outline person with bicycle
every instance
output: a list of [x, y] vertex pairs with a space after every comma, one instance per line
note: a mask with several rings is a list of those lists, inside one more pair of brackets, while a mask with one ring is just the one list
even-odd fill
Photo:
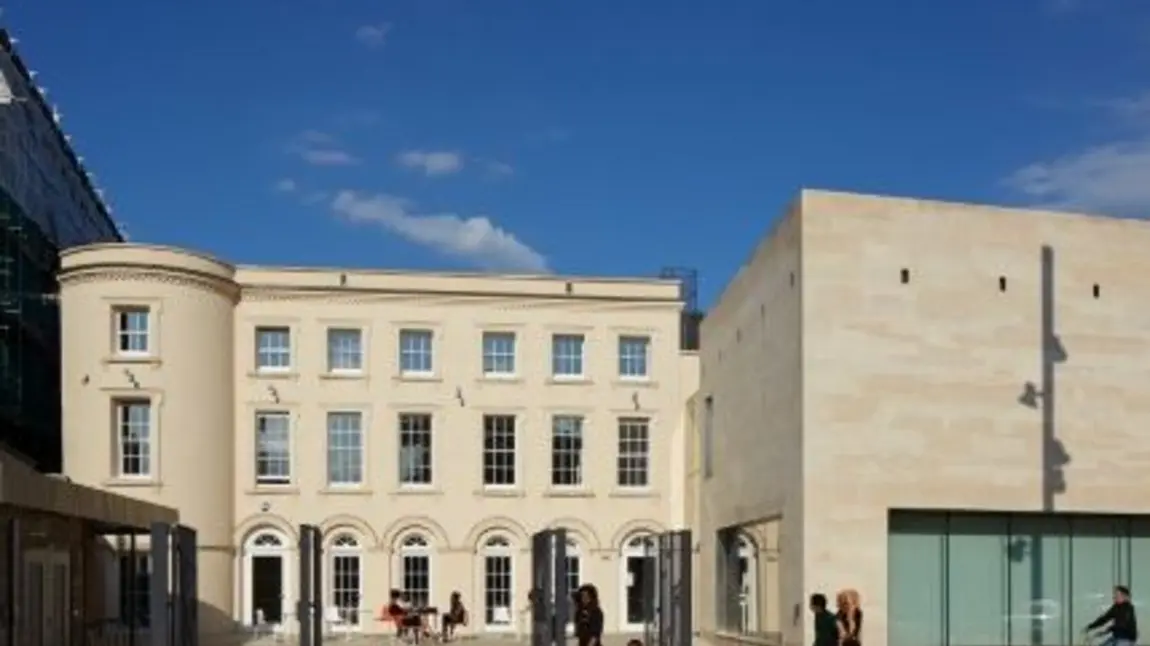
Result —
[[1137, 622], [1134, 606], [1131, 601], [1129, 588], [1121, 584], [1113, 589], [1113, 603], [1103, 614], [1086, 626], [1083, 632], [1087, 633], [1104, 627], [1109, 636], [1105, 643], [1109, 646], [1134, 646], [1137, 640]]

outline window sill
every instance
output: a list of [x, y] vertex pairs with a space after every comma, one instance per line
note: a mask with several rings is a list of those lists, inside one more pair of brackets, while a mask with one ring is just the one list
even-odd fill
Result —
[[609, 497], [614, 498], [660, 498], [659, 493], [647, 488], [636, 488], [632, 489], [622, 488], [616, 488], [609, 493]]
[[411, 382], [442, 383], [443, 379], [439, 376], [433, 373], [400, 373], [393, 377], [393, 381], [406, 382]]
[[582, 377], [578, 377], [550, 376], [546, 382], [550, 385], [591, 386], [594, 382], [589, 378], [584, 376]]
[[543, 495], [549, 498], [591, 498], [595, 497], [595, 493], [589, 489], [574, 487], [567, 488], [559, 487], [553, 487], [546, 490]]
[[363, 372], [358, 372], [348, 371], [346, 372], [328, 372], [322, 373], [318, 376], [321, 380], [344, 381], [358, 381], [367, 379], [367, 374]]
[[431, 485], [423, 486], [411, 485], [413, 486], [405, 486], [401, 485], [390, 492], [390, 495], [397, 496], [438, 496], [443, 495], [443, 491], [437, 487]]
[[104, 358], [101, 364], [108, 365], [141, 365], [158, 366], [162, 363], [159, 357], [154, 355], [122, 355], [114, 354]]
[[291, 370], [254, 370], [247, 373], [248, 378], [261, 379], [286, 380], [299, 380], [299, 373]]
[[102, 482], [101, 486], [109, 488], [149, 488], [158, 489], [162, 487], [162, 483], [158, 479], [150, 477], [146, 478], [118, 477], [113, 477]]
[[257, 485], [245, 491], [246, 495], [277, 496], [295, 496], [300, 494], [299, 488], [293, 485], [274, 485], [269, 484], [265, 485]]
[[512, 374], [503, 375], [499, 374], [486, 374], [477, 379], [477, 382], [483, 384], [500, 384], [517, 385], [523, 383], [523, 379], [521, 376]]
[[634, 378], [620, 377], [615, 379], [613, 383], [616, 387], [631, 388], [656, 388], [660, 385], [655, 381], [649, 378]]
[[327, 487], [318, 491], [322, 495], [348, 495], [369, 496], [375, 493], [370, 489], [351, 486], [346, 487]]
[[522, 498], [527, 495], [523, 489], [516, 487], [508, 487], [504, 488], [498, 487], [485, 487], [474, 492], [475, 496], [494, 498]]

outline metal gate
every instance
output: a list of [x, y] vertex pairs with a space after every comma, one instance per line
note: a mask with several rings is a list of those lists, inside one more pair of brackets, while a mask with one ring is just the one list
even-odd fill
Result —
[[197, 547], [196, 532], [187, 526], [153, 523], [150, 534], [150, 548], [152, 563], [149, 597], [151, 623], [149, 632], [151, 646], [199, 646], [197, 575]]
[[532, 588], [529, 596], [532, 617], [531, 646], [561, 646], [565, 643], [569, 609], [571, 604], [567, 568], [567, 538], [565, 529], [549, 529], [535, 533], [532, 538]]
[[299, 531], [299, 577], [300, 587], [296, 613], [299, 624], [299, 646], [321, 646], [323, 642], [323, 573], [322, 532], [317, 525], [302, 524]]

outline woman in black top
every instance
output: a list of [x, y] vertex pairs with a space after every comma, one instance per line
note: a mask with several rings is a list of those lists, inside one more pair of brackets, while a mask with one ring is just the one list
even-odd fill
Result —
[[863, 614], [861, 608], [860, 597], [857, 591], [849, 589], [840, 592], [837, 598], [838, 611], [836, 618], [839, 628], [840, 645], [845, 646], [861, 646], [861, 634]]
[[575, 625], [575, 631], [579, 646], [600, 646], [604, 623], [604, 617], [599, 601], [598, 590], [592, 585], [588, 584], [581, 587], [579, 594], [579, 602], [576, 610]]
[[443, 614], [441, 620], [442, 628], [441, 632], [443, 640], [448, 642], [454, 635], [455, 627], [467, 624], [467, 612], [462, 600], [461, 593], [454, 590], [450, 596], [448, 612]]

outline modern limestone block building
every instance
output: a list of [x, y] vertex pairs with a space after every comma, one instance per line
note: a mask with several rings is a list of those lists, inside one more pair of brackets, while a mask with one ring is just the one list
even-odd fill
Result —
[[702, 325], [700, 390], [695, 397], [698, 460], [688, 506], [700, 540], [697, 606], [700, 629], [748, 642], [781, 637], [786, 644], [811, 643], [807, 595], [855, 587], [864, 599], [866, 643], [895, 645], [1064, 644], [1107, 605], [1113, 584], [1130, 584], [1137, 604], [1150, 600], [1150, 286], [1150, 222], [804, 190], [727, 288]]
[[189, 250], [133, 244], [108, 244], [73, 249], [62, 256], [61, 286], [65, 471], [73, 480], [173, 507], [200, 533], [200, 598], [231, 622], [290, 622], [297, 593], [297, 525], [317, 523], [325, 532], [328, 603], [340, 607], [353, 630], [384, 630], [372, 620], [393, 587], [404, 590], [418, 603], [445, 606], [452, 591], [460, 591], [471, 612], [473, 632], [522, 629], [530, 574], [529, 537], [535, 530], [559, 526], [569, 529], [570, 583], [595, 582], [603, 594], [610, 630], [636, 630], [647, 535], [683, 525], [684, 401], [697, 385], [697, 357], [680, 349], [682, 301], [676, 281], [530, 276], [471, 275], [235, 266]]

